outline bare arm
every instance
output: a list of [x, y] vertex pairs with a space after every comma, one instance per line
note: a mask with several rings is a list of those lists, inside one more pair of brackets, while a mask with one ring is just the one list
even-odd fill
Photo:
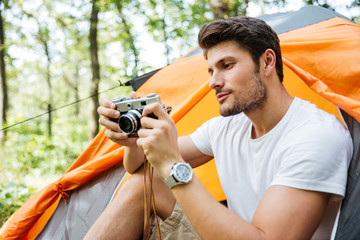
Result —
[[[258, 207], [251, 223], [249, 223], [216, 201], [199, 181], [195, 175], [188, 184], [178, 185], [172, 188], [172, 192], [201, 239], [309, 239], [315, 231], [324, 213], [329, 200], [329, 194], [312, 191], [308, 191], [282, 186], [273, 186], [268, 189]], [[177, 143], [177, 134], [175, 125], [171, 119], [163, 111], [159, 105], [151, 105], [143, 110], [146, 112], [152, 112], [158, 116], [158, 120], [147, 118], [143, 118], [142, 125], [144, 128], [139, 131], [140, 139], [136, 142], [144, 151], [148, 159], [159, 173], [165, 178], [170, 174], [172, 166], [176, 162], [184, 162], [183, 155], [187, 157], [187, 161], [192, 158], [180, 150]], [[195, 150], [188, 155], [194, 154], [199, 157]]]
[[200, 152], [189, 136], [183, 136], [178, 138], [178, 143], [180, 154], [181, 156], [184, 161], [190, 163], [193, 168], [197, 167], [211, 160], [213, 157]]
[[261, 201], [257, 209], [252, 222], [247, 222], [228, 209], [217, 202], [206, 190], [196, 177], [190, 184], [175, 186], [172, 191], [183, 210], [197, 232], [202, 239], [310, 239], [320, 222], [326, 208], [329, 198], [328, 194], [302, 190], [281, 186], [271, 186]]
[[[190, 163], [193, 168], [197, 167], [211, 160], [214, 157], [206, 155], [199, 151], [189, 136], [183, 136], [178, 138], [178, 143], [179, 149], [181, 156], [186, 162]], [[140, 148], [136, 147], [128, 148], [127, 146], [125, 149], [124, 162], [124, 166], [126, 170], [130, 173], [134, 172], [141, 166], [144, 161], [145, 156], [143, 152]]]

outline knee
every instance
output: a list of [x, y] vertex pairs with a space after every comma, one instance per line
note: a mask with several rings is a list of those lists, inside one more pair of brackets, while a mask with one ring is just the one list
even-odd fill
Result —
[[[144, 195], [144, 169], [140, 168], [123, 184], [117, 195], [120, 195], [122, 200], [119, 200], [125, 205], [134, 207], [136, 206], [143, 207]], [[166, 185], [162, 176], [154, 170], [152, 181], [152, 186], [156, 201], [156, 208], [160, 217], [164, 219], [171, 215], [174, 206], [176, 201], [170, 189]], [[147, 184], [149, 184], [149, 179], [147, 175], [146, 178]]]

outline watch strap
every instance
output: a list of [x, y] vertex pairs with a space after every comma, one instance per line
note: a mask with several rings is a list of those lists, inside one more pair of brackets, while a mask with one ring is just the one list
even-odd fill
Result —
[[176, 180], [173, 175], [171, 175], [167, 177], [164, 181], [168, 187], [169, 189], [170, 187], [170, 189], [179, 184], [182, 184]]
[[[178, 185], [188, 183], [192, 178], [193, 174], [193, 170], [190, 165], [190, 164], [182, 162], [179, 162], [175, 163], [171, 170], [171, 172], [170, 174], [164, 181], [166, 184], [170, 189]], [[177, 172], [177, 169], [181, 166], [186, 166], [186, 168], [189, 172], [189, 174], [188, 179], [181, 180], [180, 181], [178, 176], [176, 176]]]

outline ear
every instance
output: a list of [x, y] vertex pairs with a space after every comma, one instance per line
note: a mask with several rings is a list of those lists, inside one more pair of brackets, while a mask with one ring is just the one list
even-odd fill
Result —
[[262, 61], [260, 66], [263, 68], [265, 76], [268, 77], [275, 71], [276, 63], [276, 57], [275, 52], [271, 49], [267, 49], [263, 54], [261, 59]]

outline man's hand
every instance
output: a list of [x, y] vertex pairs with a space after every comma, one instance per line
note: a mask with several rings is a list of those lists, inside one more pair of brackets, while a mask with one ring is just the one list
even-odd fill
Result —
[[[106, 137], [115, 142], [121, 145], [131, 147], [136, 146], [136, 139], [132, 138], [128, 138], [127, 134], [123, 133], [120, 129], [118, 123], [111, 121], [110, 118], [114, 118], [116, 119], [120, 117], [120, 112], [114, 109], [117, 107], [115, 105], [110, 99], [106, 98], [101, 98], [99, 102], [101, 106], [97, 109], [97, 112], [103, 116], [99, 119], [99, 123], [105, 127], [106, 128], [105, 135]], [[136, 98], [136, 93], [133, 92], [129, 95], [133, 98]]]
[[[110, 118], [114, 118], [116, 119], [120, 117], [120, 112], [116, 110], [115, 104], [110, 100], [106, 98], [101, 98], [99, 102], [101, 106], [97, 110], [102, 117], [99, 119], [99, 123], [105, 127], [106, 127], [105, 136], [116, 143], [125, 147], [124, 159], [123, 163], [126, 171], [132, 174], [141, 166], [144, 160], [144, 154], [142, 150], [137, 146], [136, 142], [137, 138], [129, 138], [127, 134], [123, 133], [120, 128], [118, 123], [112, 121]], [[129, 95], [133, 98], [136, 98], [136, 93], [133, 92]]]
[[[174, 121], [171, 118], [158, 103], [148, 105], [144, 108], [141, 122], [142, 128], [138, 132], [139, 138], [137, 141], [137, 145], [144, 150], [145, 155], [149, 161], [161, 174], [164, 177], [168, 176], [175, 162], [183, 161], [180, 155], [178, 147], [178, 136]], [[152, 112], [158, 119], [148, 117]]]

